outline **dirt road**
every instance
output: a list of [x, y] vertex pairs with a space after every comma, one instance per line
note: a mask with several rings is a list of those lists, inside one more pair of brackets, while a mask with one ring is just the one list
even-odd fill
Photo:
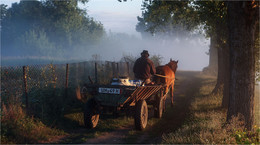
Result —
[[193, 97], [200, 85], [200, 81], [195, 77], [199, 72], [189, 72], [179, 71], [177, 74], [177, 78], [175, 87], [174, 96], [174, 107], [170, 107], [170, 103], [169, 96], [167, 102], [167, 109], [165, 113], [161, 119], [154, 119], [151, 110], [149, 114], [149, 123], [151, 120], [152, 124], [148, 124], [147, 128], [143, 131], [134, 131], [134, 127], [132, 122], [121, 127], [113, 131], [105, 133], [99, 136], [94, 138], [89, 139], [84, 143], [91, 144], [105, 144], [107, 143], [112, 144], [135, 143], [133, 144], [139, 143], [137, 144], [145, 143], [152, 144], [161, 143], [163, 133], [173, 132], [179, 128], [189, 116], [189, 107]]

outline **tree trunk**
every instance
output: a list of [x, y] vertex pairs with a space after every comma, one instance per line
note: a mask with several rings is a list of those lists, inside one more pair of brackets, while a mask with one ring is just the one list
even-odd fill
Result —
[[222, 20], [217, 20], [215, 26], [216, 43], [217, 43], [216, 47], [218, 48], [218, 82], [213, 93], [218, 94], [223, 96], [222, 101], [222, 106], [223, 108], [227, 108], [228, 107], [229, 89], [229, 52], [227, 40], [228, 36], [228, 33], [227, 22]]
[[223, 92], [224, 83], [226, 72], [225, 74], [225, 69], [224, 65], [225, 65], [224, 59], [225, 61], [224, 55], [225, 57], [224, 53], [224, 49], [221, 44], [222, 42], [220, 40], [220, 36], [218, 35], [216, 35], [215, 38], [213, 37], [215, 40], [215, 47], [217, 48], [218, 56], [218, 73], [217, 82], [215, 87], [212, 92], [212, 94], [222, 94]]
[[216, 35], [211, 37], [212, 41], [211, 40], [212, 44], [210, 44], [217, 48], [218, 54], [218, 72], [217, 83], [215, 87], [212, 92], [212, 94], [218, 94], [222, 92], [223, 91], [224, 77], [222, 72], [223, 68], [222, 69], [223, 65], [223, 61], [222, 48], [217, 45], [217, 37]]
[[229, 35], [230, 57], [230, 79], [229, 104], [227, 116], [227, 121], [231, 120], [232, 116], [236, 116], [241, 113], [245, 120], [245, 124], [247, 129], [251, 130], [254, 122], [254, 94], [255, 76], [254, 41], [255, 24], [259, 19], [259, 15], [253, 16], [259, 11], [258, 7], [254, 8], [252, 6], [252, 2], [239, 1], [235, 2], [231, 1], [228, 4], [228, 21]]
[[223, 49], [223, 70], [222, 70], [224, 74], [224, 86], [223, 93], [222, 104], [222, 108], [228, 108], [229, 98], [229, 74], [230, 70], [229, 51], [228, 44], [226, 43], [221, 46]]
[[208, 70], [210, 74], [215, 75], [217, 74], [218, 66], [218, 51], [216, 45], [216, 41], [214, 36], [212, 36], [210, 40], [210, 44], [209, 55], [209, 63]]
[[[218, 49], [218, 74], [217, 83], [213, 91], [212, 90], [212, 94], [219, 94], [223, 95], [222, 102], [222, 106], [223, 108], [227, 108], [228, 107], [229, 97], [229, 51], [227, 43], [225, 43], [222, 41], [220, 36], [219, 35], [217, 39]], [[223, 35], [222, 37], [224, 37]]]

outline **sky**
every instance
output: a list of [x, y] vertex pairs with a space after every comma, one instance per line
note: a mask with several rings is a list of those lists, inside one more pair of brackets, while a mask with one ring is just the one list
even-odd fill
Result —
[[79, 7], [86, 8], [87, 8], [87, 13], [96, 20], [101, 21], [107, 31], [118, 32], [122, 32], [139, 36], [141, 35], [139, 33], [135, 31], [135, 26], [137, 23], [137, 16], [141, 16], [142, 12], [141, 11], [142, 0], [130, 0], [126, 2], [119, 2], [116, 0], [90, 0], [89, 3], [88, 3], [84, 5], [80, 4]]
[[[182, 43], [174, 42], [173, 44], [162, 46], [161, 44], [157, 44], [153, 42], [143, 42], [145, 44], [135, 45], [136, 48], [131, 47], [131, 44], [126, 44], [127, 46], [118, 50], [111, 48], [111, 52], [115, 52], [110, 55], [117, 54], [118, 58], [110, 57], [103, 49], [101, 50], [88, 51], [85, 56], [89, 55], [98, 54], [100, 53], [101, 57], [109, 61], [117, 61], [125, 54], [129, 54], [134, 56], [138, 56], [143, 49], [147, 49], [151, 54], [163, 56], [163, 63], [167, 63], [171, 58], [175, 59], [179, 59], [180, 69], [189, 70], [201, 70], [208, 65], [209, 57], [206, 53], [209, 48], [209, 40], [203, 39], [201, 41], [193, 44], [189, 42], [193, 40], [187, 40]], [[137, 20], [137, 16], [141, 16], [142, 12], [141, 10], [142, 0], [129, 0], [126, 2], [120, 2], [117, 0], [89, 0], [89, 2], [84, 5], [79, 2], [79, 7], [85, 9], [90, 17], [94, 17], [94, 20], [99, 21], [103, 24], [106, 31], [109, 32], [125, 33], [139, 37], [141, 39], [140, 33], [136, 32], [135, 27], [138, 22]], [[6, 4], [10, 7], [12, 2], [18, 2], [21, 0], [0, 0], [0, 3]]]
[[[117, 0], [89, 0], [89, 2], [85, 4], [79, 3], [79, 7], [85, 9], [90, 17], [93, 17], [96, 21], [100, 21], [104, 26], [107, 32], [111, 31], [114, 32], [126, 33], [140, 37], [139, 33], [135, 31], [135, 26], [137, 23], [137, 16], [141, 16], [141, 10], [142, 0], [129, 0], [126, 2], [120, 2]], [[8, 5], [10, 7], [12, 3], [21, 1], [19, 0], [0, 0], [0, 3]]]

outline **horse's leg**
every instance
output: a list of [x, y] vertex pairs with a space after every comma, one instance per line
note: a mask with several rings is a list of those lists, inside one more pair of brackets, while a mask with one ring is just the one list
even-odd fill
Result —
[[170, 93], [171, 97], [171, 107], [173, 107], [173, 97], [174, 85], [172, 83], [171, 88], [171, 95]]
[[168, 92], [169, 86], [167, 85], [165, 90], [165, 94], [169, 93]]

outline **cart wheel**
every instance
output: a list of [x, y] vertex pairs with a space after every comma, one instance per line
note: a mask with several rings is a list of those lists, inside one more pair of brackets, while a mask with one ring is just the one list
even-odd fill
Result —
[[158, 98], [157, 98], [154, 110], [154, 116], [157, 118], [161, 118], [163, 113], [165, 109], [164, 107], [166, 107], [164, 105], [165, 101], [166, 100], [162, 98], [164, 97], [160, 97]]
[[87, 128], [95, 128], [97, 126], [99, 119], [98, 106], [94, 99], [95, 98], [90, 98], [92, 99], [89, 99], [85, 105], [84, 116], [84, 123]]
[[88, 92], [88, 90], [86, 86], [83, 86], [80, 91], [80, 99], [78, 100], [82, 100], [85, 104], [87, 100], [89, 95]]
[[148, 109], [147, 104], [145, 100], [140, 100], [142, 101], [138, 101], [136, 104], [135, 117], [135, 126], [137, 130], [142, 130], [146, 127], [148, 119]]

